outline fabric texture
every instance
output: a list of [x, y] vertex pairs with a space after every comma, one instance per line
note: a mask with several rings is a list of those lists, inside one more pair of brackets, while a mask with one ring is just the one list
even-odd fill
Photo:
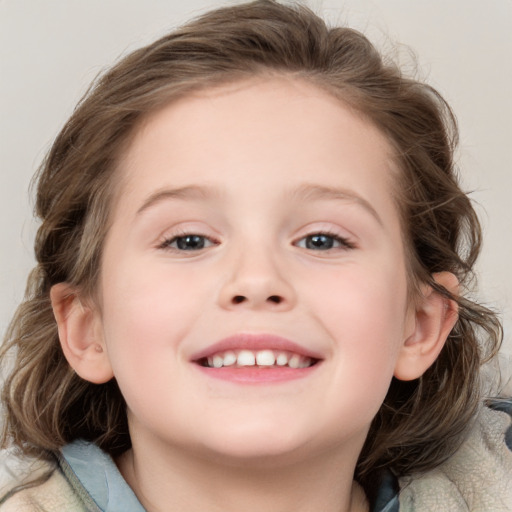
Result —
[[[465, 442], [455, 455], [439, 467], [425, 474], [403, 478], [398, 481], [389, 473], [382, 478], [379, 492], [370, 512], [512, 512], [512, 399], [488, 401], [488, 407], [483, 407]], [[131, 489], [124, 480], [112, 459], [95, 445], [82, 441], [77, 441], [63, 448], [62, 454], [57, 454], [54, 461], [23, 461], [19, 467], [12, 463], [13, 458], [4, 453], [10, 481], [3, 482], [3, 489], [0, 493], [0, 512], [146, 512]]]
[[439, 512], [512, 512], [512, 447], [507, 446], [507, 439], [512, 437], [512, 400], [497, 400], [482, 408], [478, 420], [470, 432], [469, 436], [459, 450], [443, 464], [431, 471], [421, 476], [400, 479], [400, 511], [415, 512], [426, 511]]
[[[131, 489], [120, 474], [113, 460], [96, 445], [79, 440], [63, 448], [62, 453], [55, 456], [55, 461], [31, 463], [25, 470], [26, 477], [18, 481], [18, 485], [4, 495], [0, 502], [0, 512], [146, 512]], [[32, 484], [26, 482], [33, 482], [35, 477], [40, 477]]]
[[48, 462], [31, 462], [23, 470], [25, 476], [18, 479], [13, 487], [2, 495], [0, 502], [0, 511], [5, 512], [90, 512], [98, 512], [102, 509], [90, 507], [83, 503], [80, 497], [68, 483], [63, 474], [59, 469], [56, 463]]

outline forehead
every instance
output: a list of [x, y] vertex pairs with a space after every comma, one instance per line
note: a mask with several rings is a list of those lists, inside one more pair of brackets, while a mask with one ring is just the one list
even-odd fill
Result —
[[343, 102], [318, 87], [299, 79], [259, 77], [196, 92], [173, 102], [146, 117], [139, 126], [121, 158], [119, 169], [121, 179], [120, 196], [131, 196], [131, 200], [141, 201], [141, 194], [167, 187], [178, 188], [199, 184], [221, 188], [246, 184], [273, 192], [270, 182], [277, 188], [292, 188], [316, 178], [324, 185], [340, 187], [349, 178], [349, 185], [357, 185], [359, 191], [371, 201], [375, 192], [390, 194], [395, 169], [392, 163], [392, 151], [386, 139], [378, 129]]

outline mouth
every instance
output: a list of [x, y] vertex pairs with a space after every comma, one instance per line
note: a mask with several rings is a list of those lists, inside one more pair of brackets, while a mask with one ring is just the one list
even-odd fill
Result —
[[320, 364], [322, 360], [321, 356], [289, 340], [271, 335], [242, 334], [226, 338], [195, 355], [191, 360], [208, 375], [214, 377], [235, 382], [252, 383], [258, 383], [284, 381], [304, 377]]

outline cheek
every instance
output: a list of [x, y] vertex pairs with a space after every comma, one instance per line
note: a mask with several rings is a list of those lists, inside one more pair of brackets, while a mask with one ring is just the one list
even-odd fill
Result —
[[323, 275], [315, 274], [315, 281], [310, 284], [318, 290], [315, 300], [318, 308], [323, 309], [325, 318], [332, 318], [332, 323], [336, 324], [337, 317], [345, 320], [342, 329], [360, 329], [370, 332], [374, 331], [377, 338], [380, 330], [384, 327], [383, 335], [394, 325], [402, 325], [406, 309], [407, 299], [407, 289], [405, 272], [391, 262], [387, 263], [381, 260], [369, 265], [353, 265], [339, 269], [336, 273], [328, 272]]
[[376, 379], [380, 375], [391, 378], [394, 368], [394, 364], [405, 337], [407, 302], [407, 289], [405, 272], [390, 262], [387, 264], [382, 260], [374, 265], [364, 266], [354, 266], [340, 270], [336, 276], [330, 275], [320, 281], [317, 276], [316, 286], [320, 289], [324, 288], [323, 298], [319, 296], [314, 297], [316, 314], [322, 318], [322, 323], [333, 341], [342, 361], [350, 360], [350, 368], [343, 366], [343, 371], [353, 371], [355, 375], [361, 376], [369, 372], [378, 372]]
[[386, 278], [379, 278], [366, 272], [359, 274], [354, 271], [345, 276], [343, 288], [332, 291], [331, 299], [324, 309], [324, 324], [335, 343], [334, 369], [332, 378], [335, 385], [328, 391], [332, 395], [327, 399], [332, 403], [338, 405], [340, 411], [351, 410], [356, 411], [361, 422], [369, 424], [383, 403], [393, 376], [397, 359], [404, 340], [406, 300], [405, 280], [391, 278], [393, 272]]
[[103, 326], [106, 345], [113, 371], [130, 410], [141, 417], [151, 417], [157, 397], [167, 397], [171, 410], [183, 407], [180, 396], [169, 392], [170, 382], [183, 381], [182, 343], [201, 308], [197, 308], [199, 288], [192, 275], [185, 276], [183, 272], [162, 272], [162, 268], [145, 266], [139, 269], [134, 261], [111, 266], [103, 283]]
[[191, 325], [201, 310], [200, 304], [202, 292], [198, 277], [192, 273], [157, 265], [139, 265], [135, 261], [118, 264], [106, 268], [103, 286], [103, 314], [104, 330], [108, 349], [114, 360], [139, 365], [151, 358], [162, 357], [162, 351], [176, 351], [187, 330], [187, 326]]

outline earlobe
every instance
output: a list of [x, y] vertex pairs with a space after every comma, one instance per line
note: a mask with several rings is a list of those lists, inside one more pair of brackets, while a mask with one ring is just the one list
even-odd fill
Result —
[[68, 362], [78, 375], [84, 379], [97, 384], [107, 382], [113, 377], [113, 373], [103, 340], [100, 315], [96, 309], [87, 304], [81, 302], [77, 291], [67, 283], [60, 283], [51, 287], [50, 296], [54, 315], [57, 323], [60, 342], [64, 354]]
[[[402, 346], [396, 363], [394, 375], [397, 379], [407, 381], [419, 378], [436, 360], [458, 318], [458, 308], [456, 302], [441, 295], [429, 286], [425, 290], [415, 310], [413, 326], [410, 333], [408, 333]], [[434, 274], [435, 281], [455, 296], [458, 296], [459, 283], [455, 275], [448, 272]]]

